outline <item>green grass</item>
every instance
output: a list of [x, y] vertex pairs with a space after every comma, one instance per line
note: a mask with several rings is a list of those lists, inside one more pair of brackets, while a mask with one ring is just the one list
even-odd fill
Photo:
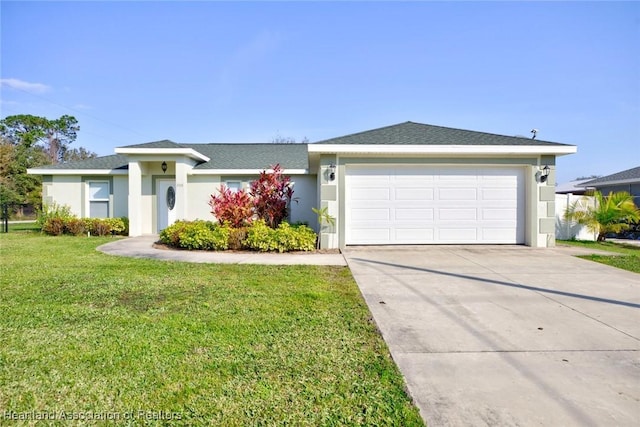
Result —
[[172, 425], [423, 425], [417, 410], [405, 393], [403, 381], [374, 325], [347, 267], [227, 265], [195, 264], [111, 257], [94, 250], [109, 238], [50, 237], [31, 232], [0, 234], [1, 267], [0, 318], [0, 417], [6, 421], [6, 410], [14, 414], [55, 412], [54, 425], [86, 424], [86, 420], [60, 421], [61, 410], [68, 416], [111, 416], [131, 425], [167, 425], [167, 421], [152, 419], [173, 417]]
[[[35, 221], [31, 221], [33, 222], [19, 223], [9, 223], [9, 224], [8, 228], [9, 232], [13, 232], [34, 231], [39, 231], [40, 229], [38, 225]], [[3, 224], [0, 230], [0, 231], [4, 231], [4, 226]]]
[[612, 256], [595, 254], [580, 256], [580, 258], [587, 259], [609, 265], [618, 268], [638, 273], [640, 273], [640, 247], [611, 242], [575, 241], [557, 241], [561, 244], [565, 244], [595, 250], [613, 252], [620, 254]]

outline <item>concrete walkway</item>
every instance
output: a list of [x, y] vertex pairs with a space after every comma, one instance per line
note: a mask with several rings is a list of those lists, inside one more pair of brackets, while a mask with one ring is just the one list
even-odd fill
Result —
[[536, 249], [520, 246], [422, 246], [418, 247], [370, 247], [348, 248], [344, 253], [356, 281], [423, 417], [430, 426], [640, 426], [640, 275], [570, 256], [585, 251], [571, 247]]
[[342, 254], [338, 253], [323, 254], [298, 252], [281, 254], [275, 253], [246, 252], [242, 251], [234, 252], [218, 252], [156, 249], [152, 246], [158, 239], [158, 235], [148, 235], [146, 236], [121, 239], [99, 246], [97, 249], [105, 253], [112, 255], [140, 258], [148, 258], [169, 261], [175, 261], [201, 263], [255, 264], [280, 265], [323, 265], [346, 266], [346, 262]]

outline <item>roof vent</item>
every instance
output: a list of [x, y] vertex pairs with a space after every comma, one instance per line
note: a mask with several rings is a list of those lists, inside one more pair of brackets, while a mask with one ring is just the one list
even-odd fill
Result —
[[532, 135], [533, 133], [532, 139], [535, 139], [537, 135], [538, 130], [534, 128], [534, 129], [531, 130]]

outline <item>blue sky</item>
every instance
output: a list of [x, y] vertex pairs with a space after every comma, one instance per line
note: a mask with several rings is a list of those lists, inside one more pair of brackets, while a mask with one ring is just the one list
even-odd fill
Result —
[[582, 175], [605, 175], [640, 165], [640, 2], [80, 2], [1, 1], [1, 115], [30, 114], [56, 118], [66, 113], [78, 118], [81, 130], [74, 146], [83, 146], [102, 155], [112, 154], [115, 147], [163, 139], [185, 142], [270, 142], [277, 136], [315, 141], [408, 121], [526, 137], [536, 127], [539, 139], [578, 145], [578, 153], [558, 159], [558, 176], [561, 183]]

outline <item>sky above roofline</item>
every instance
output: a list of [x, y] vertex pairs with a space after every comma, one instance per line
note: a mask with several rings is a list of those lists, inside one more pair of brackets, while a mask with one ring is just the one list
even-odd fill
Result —
[[558, 159], [558, 175], [560, 182], [594, 174], [606, 175], [636, 166], [640, 125], [640, 2], [55, 2], [1, 1], [0, 10], [2, 61], [0, 88], [0, 115], [31, 114], [54, 118], [66, 114], [75, 115], [81, 127], [76, 144], [106, 156], [117, 147], [167, 139], [183, 143], [232, 142], [269, 142], [280, 137], [314, 142], [407, 121], [506, 135], [529, 137], [534, 127], [540, 140], [577, 145], [579, 153]]

